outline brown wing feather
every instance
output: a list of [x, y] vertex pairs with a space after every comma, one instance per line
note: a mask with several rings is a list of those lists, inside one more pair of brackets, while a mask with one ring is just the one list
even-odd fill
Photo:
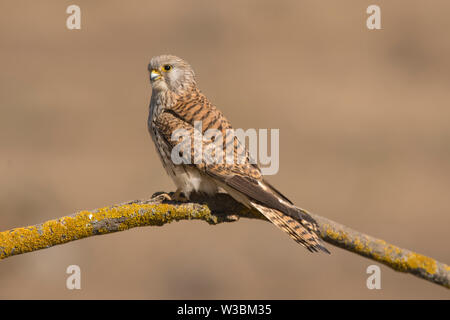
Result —
[[[200, 170], [224, 183], [229, 187], [248, 197], [252, 205], [272, 222], [290, 235], [293, 239], [306, 247], [311, 251], [328, 251], [321, 243], [317, 235], [317, 225], [314, 219], [301, 209], [294, 206], [290, 201], [271, 185], [264, 182], [258, 166], [250, 163], [248, 153], [235, 137], [234, 146], [235, 153], [240, 153], [248, 160], [244, 163], [234, 164], [221, 163], [217, 164], [191, 164]], [[193, 117], [188, 118], [180, 105], [162, 113], [155, 121], [156, 127], [171, 149], [179, 142], [170, 140], [173, 130], [182, 128], [188, 131], [192, 139], [194, 132], [193, 121], [200, 120]], [[216, 127], [218, 122], [223, 130], [232, 127], [221, 113], [208, 103], [207, 109], [197, 113], [201, 120], [208, 125], [202, 129], [206, 130], [211, 127]], [[197, 104], [206, 102], [194, 100], [188, 107], [192, 110]], [[191, 152], [192, 160], [196, 149], [192, 145]], [[204, 147], [209, 143], [215, 143], [203, 141]]]
[[268, 186], [272, 191], [289, 203], [293, 205], [293, 202], [290, 200], [285, 196], [277, 189], [266, 180], [264, 178], [264, 184]]
[[270, 191], [269, 187], [264, 188], [264, 183], [259, 182], [249, 177], [236, 175], [225, 178], [225, 183], [231, 187], [243, 193], [257, 202], [266, 206], [280, 211], [296, 219], [300, 219], [310, 223], [313, 230], [315, 229], [316, 221], [310, 216], [298, 208], [292, 205], [287, 205], [280, 201], [280, 198]]
[[311, 252], [315, 252], [322, 251], [329, 254], [330, 252], [323, 245], [321, 240], [316, 233], [312, 232], [299, 221], [295, 220], [279, 211], [260, 205], [256, 203], [251, 204], [260, 212], [270, 221], [274, 224], [279, 228], [285, 232], [295, 241], [303, 246]]

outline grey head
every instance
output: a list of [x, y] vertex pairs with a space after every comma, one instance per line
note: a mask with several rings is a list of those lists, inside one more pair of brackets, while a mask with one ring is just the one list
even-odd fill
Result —
[[152, 58], [148, 66], [148, 70], [150, 74], [150, 80], [153, 90], [153, 91], [162, 92], [170, 91], [176, 94], [181, 94], [195, 87], [196, 87], [195, 76], [194, 72], [189, 64], [181, 58], [171, 55], [160, 55]]

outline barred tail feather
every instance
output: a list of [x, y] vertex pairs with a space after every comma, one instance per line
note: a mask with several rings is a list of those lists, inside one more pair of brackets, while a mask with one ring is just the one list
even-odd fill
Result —
[[307, 219], [299, 219], [297, 220], [275, 209], [269, 208], [251, 201], [251, 205], [265, 216], [270, 221], [279, 228], [285, 232], [295, 241], [303, 246], [311, 252], [315, 252], [322, 251], [329, 254], [331, 254], [323, 244], [321, 240], [316, 233], [317, 232], [317, 228], [315, 224], [311, 222], [312, 218]]

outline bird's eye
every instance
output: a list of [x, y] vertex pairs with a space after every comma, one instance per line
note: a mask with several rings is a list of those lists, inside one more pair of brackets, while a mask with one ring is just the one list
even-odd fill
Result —
[[167, 64], [163, 66], [163, 69], [166, 71], [170, 71], [173, 67], [171, 65]]

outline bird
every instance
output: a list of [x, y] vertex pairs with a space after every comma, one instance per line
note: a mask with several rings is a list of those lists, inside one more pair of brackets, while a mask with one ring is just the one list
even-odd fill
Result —
[[[194, 192], [211, 196], [224, 191], [247, 208], [257, 210], [271, 222], [286, 233], [295, 241], [311, 252], [319, 252], [330, 253], [319, 236], [318, 225], [306, 210], [297, 207], [284, 195], [264, 179], [258, 164], [253, 161], [243, 143], [236, 137], [219, 141], [205, 139], [195, 140], [194, 135], [214, 129], [226, 137], [233, 128], [231, 124], [224, 115], [198, 88], [194, 71], [188, 62], [174, 55], [161, 55], [151, 58], [148, 69], [152, 91], [149, 109], [148, 129], [164, 168], [177, 187], [176, 192], [169, 199], [186, 202]], [[200, 148], [194, 144], [186, 144], [182, 152], [176, 152], [182, 139], [174, 139], [174, 133], [181, 130], [204, 148], [212, 147], [225, 152], [227, 147], [234, 151], [232, 161], [224, 161], [217, 163], [200, 159], [200, 161], [180, 162], [173, 160], [173, 153], [191, 160], [199, 156]]]

